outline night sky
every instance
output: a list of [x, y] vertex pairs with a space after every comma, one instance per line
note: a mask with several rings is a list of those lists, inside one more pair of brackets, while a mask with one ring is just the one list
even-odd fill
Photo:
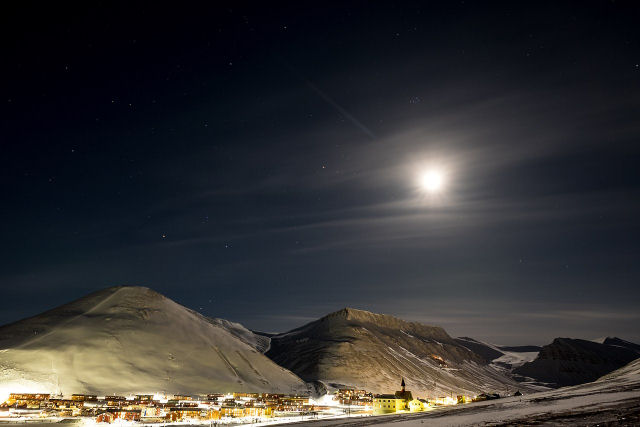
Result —
[[[206, 7], [183, 1], [166, 8], [155, 3], [71, 5], [23, 3], [2, 10], [2, 117], [0, 131], [0, 233], [0, 324], [38, 313], [110, 285], [145, 285], [205, 315], [237, 321], [256, 330], [284, 331], [348, 305], [442, 326], [453, 336], [464, 335], [503, 344], [545, 344], [558, 335], [589, 339], [611, 334], [640, 342], [640, 6], [631, 2], [349, 2], [234, 4]], [[421, 186], [423, 174], [436, 172], [443, 185], [432, 193]]]

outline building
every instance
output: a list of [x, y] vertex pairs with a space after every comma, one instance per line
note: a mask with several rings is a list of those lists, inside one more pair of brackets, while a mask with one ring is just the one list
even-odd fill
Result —
[[71, 400], [76, 401], [80, 401], [84, 402], [85, 401], [90, 402], [94, 402], [98, 400], [96, 395], [75, 394], [73, 394], [71, 398]]
[[293, 396], [288, 396], [281, 399], [280, 402], [279, 409], [283, 411], [298, 411], [302, 410], [305, 405], [309, 405], [309, 397]]
[[221, 417], [230, 417], [239, 418], [244, 416], [244, 408], [237, 406], [224, 406], [220, 408], [220, 413]]
[[412, 393], [409, 391], [405, 390], [405, 383], [404, 379], [402, 379], [401, 384], [401, 390], [395, 392], [395, 396], [398, 398], [403, 399], [406, 403], [407, 405], [412, 399], [413, 401]]
[[192, 396], [188, 395], [185, 395], [175, 394], [172, 400], [181, 401], [191, 401], [193, 400]]
[[273, 412], [271, 407], [245, 407], [244, 410], [244, 416], [259, 417], [269, 417], [273, 416]]
[[225, 394], [219, 393], [214, 393], [210, 394], [207, 394], [207, 401], [212, 402], [216, 402], [224, 400]]
[[113, 415], [114, 420], [117, 419], [121, 419], [127, 421], [141, 421], [141, 410], [137, 409], [129, 409], [115, 408], [107, 410]]
[[127, 401], [126, 397], [122, 396], [119, 396], [114, 395], [110, 396], [105, 396], [105, 401], [107, 402], [107, 406], [122, 406], [128, 402], [125, 401]]
[[104, 412], [100, 412], [96, 418], [96, 423], [111, 423], [115, 420], [115, 416], [112, 412], [102, 411]]
[[398, 411], [403, 410], [405, 407], [403, 399], [398, 398], [393, 394], [382, 394], [374, 397], [373, 404], [373, 410], [375, 414], [381, 414], [394, 413]]
[[8, 398], [4, 403], [5, 405], [10, 407], [21, 408], [38, 409], [43, 404], [50, 400], [50, 394], [43, 394], [21, 393], [11, 393]]
[[409, 403], [414, 400], [411, 392], [406, 390], [404, 379], [401, 380], [401, 390], [394, 393], [396, 394], [384, 394], [375, 396], [373, 400], [373, 409], [375, 414], [385, 414], [408, 410], [409, 406]]
[[473, 400], [469, 397], [464, 395], [458, 395], [457, 398], [457, 403], [460, 404], [471, 403], [472, 401]]
[[[168, 418], [172, 421], [178, 421], [192, 419], [199, 419], [203, 410], [197, 407], [172, 407], [169, 414]], [[206, 418], [206, 410], [205, 413]]]
[[250, 393], [238, 392], [234, 392], [233, 395], [234, 399], [256, 399], [259, 397], [259, 393]]
[[413, 399], [413, 400], [409, 402], [409, 408], [410, 412], [419, 412], [423, 411], [428, 408], [428, 403], [426, 400], [422, 399]]
[[371, 406], [372, 400], [373, 395], [365, 390], [361, 390], [350, 388], [342, 388], [335, 392], [333, 400], [338, 402], [342, 405]]

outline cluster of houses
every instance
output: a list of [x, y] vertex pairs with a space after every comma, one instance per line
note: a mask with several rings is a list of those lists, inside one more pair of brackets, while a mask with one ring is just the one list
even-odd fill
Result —
[[376, 415], [404, 412], [417, 412], [427, 410], [432, 406], [466, 403], [472, 400], [464, 396], [453, 396], [427, 400], [414, 398], [411, 391], [406, 390], [403, 378], [400, 389], [393, 394], [374, 395], [368, 391], [351, 388], [342, 388], [336, 391], [331, 402], [321, 405], [305, 396], [265, 393], [210, 394], [197, 397], [182, 395], [175, 395], [170, 398], [147, 395], [139, 395], [127, 397], [114, 395], [101, 397], [85, 394], [75, 394], [68, 398], [55, 397], [48, 394], [12, 393], [6, 401], [0, 404], [0, 419], [20, 418], [25, 419], [83, 417], [93, 418], [97, 423], [112, 423], [119, 420], [154, 423], [180, 422], [224, 420], [234, 418], [244, 418], [259, 419], [280, 416], [291, 416], [306, 415], [315, 416], [347, 414]]
[[366, 407], [370, 408], [372, 406], [374, 395], [366, 390], [362, 390], [349, 388], [340, 388], [335, 393], [333, 399], [337, 404], [348, 407], [352, 405], [359, 407]]
[[138, 395], [134, 397], [114, 396], [99, 397], [95, 395], [75, 394], [69, 399], [57, 398], [47, 394], [35, 394], [13, 393], [0, 407], [0, 418], [48, 418], [87, 417], [94, 418], [96, 422], [112, 423], [117, 420], [155, 422], [199, 421], [249, 417], [254, 418], [272, 417], [276, 415], [301, 414], [311, 414], [319, 410], [326, 409], [313, 404], [307, 396], [262, 393], [211, 394], [195, 399], [190, 396], [175, 395], [168, 399], [156, 398], [152, 395]]

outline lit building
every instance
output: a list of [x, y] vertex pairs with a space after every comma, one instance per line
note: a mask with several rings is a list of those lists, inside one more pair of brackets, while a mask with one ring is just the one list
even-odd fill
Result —
[[392, 394], [382, 394], [374, 397], [373, 404], [373, 409], [375, 414], [379, 414], [394, 413], [401, 410], [405, 409], [405, 404], [403, 399], [398, 398]]
[[428, 403], [426, 400], [422, 399], [414, 399], [409, 402], [409, 408], [410, 412], [418, 412], [423, 411], [428, 408]]
[[406, 390], [404, 379], [402, 379], [400, 391], [396, 391], [395, 394], [384, 394], [375, 396], [373, 400], [373, 407], [374, 413], [379, 414], [393, 413], [395, 412], [407, 410], [409, 406], [409, 402], [413, 401], [412, 393]]
[[48, 401], [51, 395], [47, 394], [18, 393], [11, 393], [8, 399], [3, 403], [7, 406], [12, 406], [18, 408], [39, 408], [41, 404]]
[[84, 402], [85, 401], [89, 401], [94, 402], [98, 400], [96, 395], [75, 394], [73, 394], [71, 398], [71, 400], [76, 401], [80, 401]]

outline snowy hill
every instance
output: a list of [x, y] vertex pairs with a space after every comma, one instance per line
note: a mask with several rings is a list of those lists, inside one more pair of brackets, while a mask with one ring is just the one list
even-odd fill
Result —
[[346, 308], [286, 333], [271, 337], [271, 348], [266, 354], [277, 363], [291, 370], [307, 381], [320, 381], [325, 384], [348, 385], [364, 388], [375, 393], [391, 392], [397, 390], [401, 377], [407, 379], [407, 387], [420, 397], [435, 397], [446, 394], [476, 394], [482, 392], [503, 392], [507, 389], [513, 390], [523, 387], [488, 364], [483, 358], [458, 343], [441, 328], [402, 320], [391, 316]]
[[45, 392], [110, 394], [147, 393], [182, 393], [193, 394], [234, 391], [272, 391], [287, 392], [307, 390], [304, 382], [291, 372], [275, 364], [257, 349], [265, 349], [269, 342], [237, 324], [219, 319], [208, 319], [147, 288], [137, 287], [115, 287], [100, 291], [37, 316], [0, 327], [0, 392]]

